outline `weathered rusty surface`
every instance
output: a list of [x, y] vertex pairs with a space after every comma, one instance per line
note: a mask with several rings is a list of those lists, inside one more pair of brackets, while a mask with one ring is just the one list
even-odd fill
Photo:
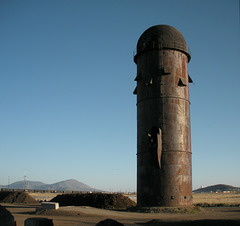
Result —
[[[136, 79], [138, 88], [134, 91], [137, 96], [137, 196], [138, 206], [183, 206], [192, 205], [192, 174], [191, 151], [190, 113], [189, 90], [188, 65], [190, 57], [187, 51], [187, 45], [181, 33], [174, 28], [166, 25], [159, 25], [148, 29], [143, 34], [138, 41], [137, 54], [133, 59], [137, 65], [137, 74]], [[174, 50], [174, 45], [174, 41], [176, 47]]]

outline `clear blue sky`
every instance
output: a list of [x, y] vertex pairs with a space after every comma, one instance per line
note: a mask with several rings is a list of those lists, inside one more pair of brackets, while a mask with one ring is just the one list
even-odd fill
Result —
[[133, 60], [133, 53], [140, 35], [151, 26], [159, 24], [167, 24], [175, 27], [183, 34], [192, 53], [192, 59], [189, 64], [189, 72], [194, 82], [190, 89], [191, 110], [193, 176], [193, 188], [221, 183], [240, 186], [240, 126], [239, 21], [239, 2], [235, 0], [149, 0], [84, 1], [80, 0], [0, 0], [0, 7], [0, 154], [0, 184], [5, 185], [16, 181], [23, 180], [25, 174], [29, 180], [53, 183], [73, 178], [98, 189], [130, 191], [136, 190], [136, 144], [137, 140], [136, 115], [136, 97], [132, 93], [135, 87], [136, 66]]

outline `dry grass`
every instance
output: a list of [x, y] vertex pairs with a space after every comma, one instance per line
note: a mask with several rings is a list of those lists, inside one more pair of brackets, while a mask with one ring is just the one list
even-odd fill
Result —
[[43, 201], [47, 200], [45, 201], [50, 201], [50, 200], [58, 195], [63, 194], [61, 193], [46, 193], [48, 192], [44, 193], [40, 193], [40, 192], [38, 193], [29, 193], [30, 197], [31, 196], [38, 201]]
[[200, 203], [217, 204], [221, 204], [236, 205], [240, 205], [240, 194], [228, 193], [200, 193], [198, 194], [193, 194], [193, 203], [196, 204]]

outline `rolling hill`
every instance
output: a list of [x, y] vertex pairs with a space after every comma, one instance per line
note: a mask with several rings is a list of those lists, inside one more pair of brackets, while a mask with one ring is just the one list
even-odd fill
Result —
[[100, 191], [99, 189], [95, 189], [83, 183], [73, 179], [69, 179], [71, 180], [67, 180], [52, 184], [46, 184], [42, 182], [36, 181], [26, 181], [26, 186], [24, 182], [25, 181], [20, 181], [13, 183], [9, 185], [1, 186], [3, 188], [19, 189], [24, 189], [43, 190], [52, 190], [71, 191]]
[[218, 185], [214, 185], [202, 188], [197, 189], [192, 192], [197, 193], [204, 193], [217, 192], [232, 191], [239, 191], [240, 189], [239, 187], [235, 187], [230, 185], [220, 184], [216, 184]]

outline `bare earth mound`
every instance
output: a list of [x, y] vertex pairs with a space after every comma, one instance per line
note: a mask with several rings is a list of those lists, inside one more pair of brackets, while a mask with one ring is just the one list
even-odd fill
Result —
[[37, 201], [28, 194], [24, 192], [19, 192], [5, 191], [1, 191], [0, 194], [0, 202], [3, 203], [23, 203], [34, 204], [38, 203]]
[[124, 196], [120, 194], [104, 194], [100, 193], [86, 194], [82, 194], [78, 193], [80, 194], [69, 194], [59, 195], [52, 199], [51, 202], [58, 202], [60, 206], [88, 206], [105, 209], [126, 209], [132, 207], [133, 207], [137, 204], [129, 198]]

